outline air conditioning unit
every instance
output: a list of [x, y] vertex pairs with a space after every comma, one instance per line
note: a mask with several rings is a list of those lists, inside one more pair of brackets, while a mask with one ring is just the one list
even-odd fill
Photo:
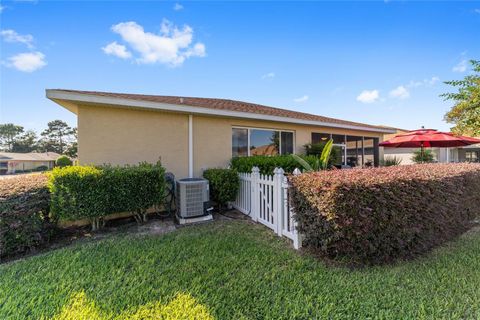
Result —
[[177, 180], [177, 193], [176, 197], [177, 201], [177, 215], [181, 218], [191, 218], [203, 216], [207, 214], [207, 211], [209, 199], [209, 187], [208, 180], [197, 178], [185, 178], [183, 179]]

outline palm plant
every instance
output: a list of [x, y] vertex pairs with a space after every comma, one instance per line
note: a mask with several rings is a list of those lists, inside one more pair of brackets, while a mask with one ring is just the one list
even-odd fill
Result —
[[311, 164], [299, 156], [295, 154], [292, 155], [293, 157], [307, 172], [312, 171], [319, 171], [328, 169], [329, 161], [333, 145], [333, 141], [331, 138], [325, 145], [320, 156], [321, 157], [316, 157], [315, 161]]

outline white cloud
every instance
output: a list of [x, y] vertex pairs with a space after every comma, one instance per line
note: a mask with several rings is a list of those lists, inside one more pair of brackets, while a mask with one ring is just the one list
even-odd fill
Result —
[[111, 43], [104, 47], [102, 47], [103, 52], [108, 55], [113, 55], [123, 59], [126, 59], [131, 58], [132, 54], [128, 51], [124, 45], [120, 45], [115, 41]]
[[8, 30], [2, 30], [1, 29], [0, 34], [6, 42], [16, 42], [25, 44], [30, 49], [34, 47], [33, 44], [33, 40], [34, 42], [33, 36], [28, 34], [26, 35], [21, 35], [19, 34], [15, 31], [11, 29], [6, 29]]
[[180, 29], [167, 20], [163, 20], [161, 27], [160, 34], [145, 32], [142, 26], [133, 21], [120, 23], [112, 26], [112, 31], [120, 35], [133, 51], [140, 55], [136, 58], [137, 63], [148, 64], [160, 63], [172, 66], [180, 66], [187, 58], [196, 57], [204, 57], [206, 54], [206, 49], [204, 44], [199, 42], [192, 46], [193, 36], [193, 30], [190, 26], [186, 25]]
[[175, 3], [174, 8], [173, 6], [173, 10], [178, 11], [182, 10], [184, 8], [183, 5], [182, 5], [179, 3]]
[[440, 78], [436, 76], [434, 76], [428, 79], [424, 79], [421, 81], [415, 81], [413, 80], [409, 82], [406, 86], [408, 88], [416, 88], [424, 86], [429, 87], [433, 86], [440, 81]]
[[5, 7], [0, 4], [0, 13], [2, 13], [5, 8]]
[[475, 13], [480, 14], [480, 9], [475, 9], [474, 11]]
[[467, 69], [467, 62], [469, 62], [465, 59], [464, 59], [461, 61], [455, 66], [452, 69], [453, 72], [457, 72], [462, 73], [466, 71]]
[[270, 79], [275, 77], [277, 75], [273, 72], [268, 72], [270, 73], [267, 73], [263, 75], [262, 75], [261, 79]]
[[357, 96], [356, 100], [363, 103], [372, 103], [378, 101], [380, 98], [379, 91], [377, 90], [364, 90]]
[[389, 96], [393, 98], [404, 99], [406, 99], [410, 97], [410, 93], [409, 92], [405, 87], [401, 85], [394, 89], [389, 92]]
[[40, 52], [29, 52], [27, 53], [21, 53], [14, 56], [8, 58], [9, 63], [7, 63], [7, 66], [12, 67], [20, 71], [25, 72], [32, 72], [37, 70], [47, 65], [44, 54]]
[[294, 99], [293, 101], [299, 103], [306, 102], [309, 98], [309, 96], [308, 95], [304, 95], [304, 96]]

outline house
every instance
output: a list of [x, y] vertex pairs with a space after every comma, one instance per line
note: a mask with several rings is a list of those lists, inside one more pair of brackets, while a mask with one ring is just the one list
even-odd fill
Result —
[[381, 156], [378, 144], [386, 133], [395, 133], [389, 128], [342, 120], [233, 100], [189, 97], [161, 96], [52, 89], [45, 92], [47, 97], [77, 115], [78, 125], [78, 159], [80, 164], [133, 164], [143, 161], [154, 162], [160, 159], [165, 167], [178, 177], [201, 176], [203, 170], [207, 168], [227, 166], [232, 157], [259, 154], [267, 155], [297, 153], [304, 153], [304, 144], [320, 142], [332, 138], [336, 147], [342, 150], [341, 164], [356, 166], [378, 165]]
[[61, 155], [53, 152], [39, 153], [20, 153], [0, 152], [0, 174], [10, 174], [22, 172], [28, 172], [42, 169], [51, 169], [54, 167], [56, 159]]
[[[457, 162], [480, 162], [480, 145], [477, 144], [463, 147], [441, 148], [436, 147], [428, 148], [433, 153], [435, 161], [442, 163]], [[402, 160], [401, 164], [404, 165], [409, 164], [413, 164], [412, 158], [416, 150], [420, 148], [383, 148], [384, 159], [395, 157]], [[409, 131], [404, 129], [394, 128], [395, 133], [384, 134], [383, 140], [387, 140], [392, 138], [399, 134], [405, 133]]]

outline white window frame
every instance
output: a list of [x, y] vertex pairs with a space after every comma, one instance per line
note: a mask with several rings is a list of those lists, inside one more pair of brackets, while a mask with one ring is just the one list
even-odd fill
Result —
[[282, 149], [281, 132], [289, 132], [293, 134], [293, 153], [291, 154], [296, 154], [296, 132], [293, 130], [288, 130], [273, 128], [248, 127], [246, 126], [232, 126], [232, 129], [246, 129], [247, 131], [247, 144], [248, 142], [247, 151], [247, 156], [251, 156], [250, 149], [250, 140], [251, 130], [273, 131], [275, 131], [279, 133], [279, 155], [282, 155]]

